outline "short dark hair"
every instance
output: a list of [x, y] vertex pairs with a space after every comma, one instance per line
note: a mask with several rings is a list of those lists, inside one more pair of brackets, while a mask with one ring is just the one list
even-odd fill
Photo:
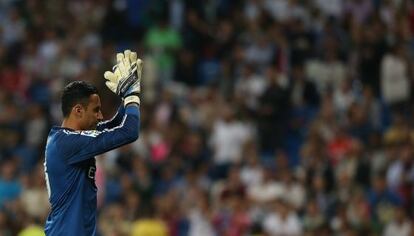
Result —
[[73, 107], [77, 104], [81, 104], [85, 106], [87, 106], [89, 101], [89, 97], [93, 94], [98, 94], [98, 92], [97, 88], [93, 85], [84, 81], [74, 81], [65, 86], [61, 98], [61, 107], [64, 117], [68, 117]]

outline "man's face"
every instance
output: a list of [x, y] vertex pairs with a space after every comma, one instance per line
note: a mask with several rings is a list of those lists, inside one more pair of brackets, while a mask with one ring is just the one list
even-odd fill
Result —
[[95, 94], [92, 94], [89, 98], [89, 102], [87, 106], [88, 107], [84, 107], [82, 117], [81, 115], [80, 125], [82, 130], [92, 130], [96, 129], [98, 122], [100, 122], [103, 118], [101, 111], [101, 104], [99, 95]]

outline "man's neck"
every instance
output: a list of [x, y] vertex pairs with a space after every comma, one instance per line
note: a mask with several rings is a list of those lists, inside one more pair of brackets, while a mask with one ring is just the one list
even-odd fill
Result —
[[73, 122], [74, 121], [69, 118], [65, 118], [62, 123], [61, 127], [66, 128], [68, 128], [74, 130], [81, 130], [78, 124], [77, 126], [77, 123]]

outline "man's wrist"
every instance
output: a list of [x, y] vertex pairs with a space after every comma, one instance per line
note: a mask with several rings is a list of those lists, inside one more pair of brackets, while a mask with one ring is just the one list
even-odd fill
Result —
[[139, 106], [140, 104], [140, 97], [139, 99], [138, 95], [128, 95], [130, 96], [126, 96], [124, 99], [124, 105], [125, 107], [130, 104], [135, 104]]

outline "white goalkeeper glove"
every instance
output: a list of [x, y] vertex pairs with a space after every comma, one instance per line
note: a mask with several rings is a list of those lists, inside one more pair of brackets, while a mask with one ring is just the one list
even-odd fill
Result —
[[129, 50], [125, 50], [124, 53], [117, 53], [117, 64], [113, 68], [113, 72], [107, 70], [104, 74], [104, 78], [106, 79], [106, 86], [112, 91], [124, 99], [124, 104], [135, 103], [140, 104], [140, 100], [138, 96], [140, 92], [140, 84], [142, 72], [142, 60], [137, 58], [137, 54]]

